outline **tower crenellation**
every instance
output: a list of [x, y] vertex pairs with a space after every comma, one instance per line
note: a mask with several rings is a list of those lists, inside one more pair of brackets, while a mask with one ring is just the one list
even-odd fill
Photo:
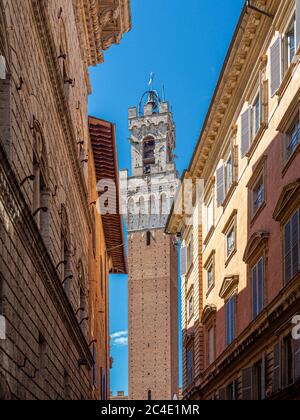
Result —
[[[128, 112], [131, 153], [131, 176], [127, 178], [127, 171], [121, 173], [121, 186], [123, 193], [123, 202], [126, 207], [128, 232], [134, 231], [163, 228], [166, 223], [178, 184], [178, 175], [176, 169], [174, 152], [176, 145], [176, 129], [169, 103], [160, 101], [158, 94], [154, 91], [148, 91], [142, 98], [138, 107], [131, 107]], [[147, 102], [143, 105], [143, 99], [148, 96]]]

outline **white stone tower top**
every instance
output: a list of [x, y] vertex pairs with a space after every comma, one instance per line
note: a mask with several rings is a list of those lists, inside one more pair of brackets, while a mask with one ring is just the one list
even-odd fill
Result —
[[129, 124], [131, 151], [131, 176], [128, 178], [128, 171], [122, 171], [120, 176], [123, 208], [127, 214], [127, 227], [129, 232], [164, 228], [166, 223], [178, 184], [178, 176], [176, 168], [174, 151], [176, 146], [176, 131], [171, 110], [168, 103], [160, 101], [158, 93], [151, 89], [143, 95], [138, 108], [136, 107], [129, 108]]

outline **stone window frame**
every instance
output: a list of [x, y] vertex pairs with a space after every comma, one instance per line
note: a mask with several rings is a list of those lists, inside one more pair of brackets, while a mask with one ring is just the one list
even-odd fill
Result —
[[[229, 264], [236, 253], [237, 251], [237, 229], [238, 225], [237, 221], [238, 211], [235, 209], [232, 213], [228, 220], [228, 221], [223, 229], [222, 233], [223, 233], [225, 240], [225, 267], [228, 267]], [[234, 229], [234, 246], [231, 252], [229, 254], [228, 249], [228, 240], [230, 232]]]
[[[205, 362], [206, 367], [209, 368], [216, 360], [216, 336], [217, 319], [216, 321], [217, 307], [214, 305], [206, 305], [202, 312], [201, 323], [204, 325], [205, 329], [206, 340], [205, 341], [205, 349], [206, 353]], [[210, 362], [209, 358], [210, 354], [209, 337], [209, 332], [213, 327], [214, 329], [214, 361]]]
[[300, 207], [300, 180], [298, 179], [284, 187], [277, 203], [273, 216], [274, 220], [280, 223], [281, 230], [282, 246], [282, 286], [283, 288], [287, 287], [292, 283], [300, 278], [300, 273], [297, 274], [290, 282], [286, 283], [285, 278], [285, 251], [284, 247], [285, 235], [285, 227], [294, 214]]
[[[284, 128], [280, 129], [284, 133], [282, 139], [282, 145], [283, 167], [283, 176], [285, 174], [292, 163], [300, 151], [300, 102], [296, 109], [292, 114], [292, 116], [286, 124]], [[289, 154], [288, 151], [288, 146], [291, 142], [291, 138], [293, 130], [297, 125], [297, 144], [294, 150]]]
[[[267, 185], [266, 181], [267, 171], [267, 157], [268, 156], [264, 155], [255, 166], [253, 170], [253, 173], [247, 185], [248, 191], [248, 203], [249, 227], [251, 227], [259, 216], [265, 207], [267, 202], [267, 190], [266, 185]], [[254, 197], [255, 189], [259, 183], [261, 179], [262, 181], [264, 191], [264, 195], [262, 204], [255, 210], [254, 205]]]
[[[191, 322], [194, 316], [195, 312], [195, 308], [194, 289], [194, 285], [191, 285], [191, 286], [186, 296], [186, 304], [187, 320], [188, 324]], [[190, 314], [189, 302], [190, 304], [190, 299], [192, 299], [192, 310]]]
[[[215, 268], [216, 260], [216, 252], [214, 249], [210, 254], [205, 264], [204, 263], [204, 268], [206, 275], [206, 286], [207, 290], [206, 295], [206, 297], [207, 299], [211, 292], [215, 287], [215, 276], [216, 272]], [[208, 272], [210, 267], [212, 267], [213, 275], [213, 281], [211, 285], [209, 285], [208, 280]]]

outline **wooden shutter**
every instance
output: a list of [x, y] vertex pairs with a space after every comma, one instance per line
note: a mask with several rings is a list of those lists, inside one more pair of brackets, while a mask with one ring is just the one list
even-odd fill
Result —
[[223, 203], [225, 198], [225, 169], [224, 165], [218, 169], [217, 172], [217, 204], [219, 208]]
[[261, 381], [261, 400], [265, 400], [266, 396], [266, 383], [267, 365], [267, 356], [264, 354], [262, 358], [262, 364]]
[[279, 342], [274, 346], [273, 353], [273, 392], [275, 393], [281, 390], [281, 343]]
[[294, 215], [291, 220], [291, 224], [292, 244], [292, 278], [298, 273], [299, 269], [299, 229], [298, 224], [299, 220], [299, 215], [298, 210]]
[[251, 142], [251, 108], [249, 107], [241, 116], [241, 153], [242, 159], [246, 155], [249, 150]]
[[271, 95], [274, 96], [278, 90], [281, 84], [282, 78], [282, 38], [283, 37], [279, 36], [278, 37], [271, 47], [270, 50], [270, 55], [271, 77]]
[[300, 45], [300, 0], [296, 0], [296, 49], [298, 49]]
[[300, 339], [294, 341], [295, 343], [295, 379], [296, 381], [300, 379]]
[[219, 400], [227, 400], [226, 395], [227, 397], [226, 388], [223, 388], [219, 390]]
[[257, 279], [258, 299], [258, 314], [263, 310], [264, 306], [264, 260], [262, 259], [258, 262], [257, 273]]
[[285, 258], [284, 262], [285, 268], [285, 284], [286, 284], [291, 280], [292, 276], [292, 257], [291, 236], [291, 221], [289, 221], [285, 227], [284, 232], [284, 250]]
[[248, 401], [253, 399], [252, 391], [253, 389], [253, 371], [252, 366], [251, 368], [247, 368], [243, 370], [242, 371], [242, 400], [248, 400]]
[[181, 261], [180, 259], [181, 265], [181, 276], [185, 275], [187, 272], [187, 247], [182, 247], [181, 250]]

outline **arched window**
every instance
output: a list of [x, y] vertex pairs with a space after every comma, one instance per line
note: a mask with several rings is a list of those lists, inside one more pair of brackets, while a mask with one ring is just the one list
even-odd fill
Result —
[[155, 140], [153, 137], [149, 137], [144, 140], [143, 147], [143, 160], [144, 174], [150, 174], [151, 172], [151, 166], [155, 164]]
[[33, 214], [38, 227], [46, 245], [49, 246], [49, 206], [50, 202], [48, 161], [47, 150], [44, 137], [39, 123], [35, 121], [33, 133], [33, 173], [34, 177], [33, 186]]
[[61, 207], [61, 245], [62, 261], [63, 261], [61, 273], [61, 279], [65, 290], [70, 299], [72, 274], [71, 273], [71, 250], [70, 233], [69, 222], [68, 218], [67, 211], [63, 204]]
[[10, 144], [11, 136], [10, 132], [11, 128], [10, 126], [11, 100], [11, 84], [9, 68], [9, 45], [8, 41], [7, 36], [8, 31], [6, 23], [5, 13], [2, 6], [2, 1], [0, 4], [0, 93], [1, 101], [0, 124], [0, 141], [5, 151], [8, 158], [10, 158]]

